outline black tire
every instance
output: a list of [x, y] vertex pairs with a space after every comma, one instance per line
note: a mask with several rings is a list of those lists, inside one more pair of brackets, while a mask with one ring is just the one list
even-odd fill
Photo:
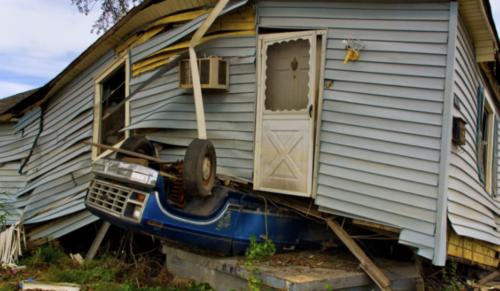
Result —
[[211, 195], [211, 190], [215, 184], [216, 170], [216, 153], [213, 145], [209, 140], [195, 139], [189, 145], [185, 154], [183, 175], [184, 189], [186, 194], [192, 196], [205, 197]]
[[[152, 143], [143, 136], [134, 136], [126, 139], [120, 147], [122, 149], [149, 156], [156, 157], [156, 151]], [[125, 157], [134, 157], [123, 153], [117, 152], [116, 157], [117, 160], [121, 160]], [[156, 168], [155, 163], [148, 161], [150, 167]]]

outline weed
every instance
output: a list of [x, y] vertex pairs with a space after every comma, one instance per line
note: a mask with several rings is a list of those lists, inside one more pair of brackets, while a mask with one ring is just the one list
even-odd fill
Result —
[[35, 252], [29, 257], [20, 261], [20, 264], [23, 265], [37, 266], [54, 264], [58, 264], [65, 256], [64, 252], [56, 245], [52, 243], [49, 243], [35, 250]]
[[0, 291], [13, 291], [18, 289], [14, 286], [3, 284], [1, 285], [0, 286]]
[[188, 290], [189, 291], [215, 291], [209, 284], [205, 283], [192, 283]]
[[88, 285], [89, 286], [89, 290], [96, 291], [106, 291], [110, 290], [117, 291], [182, 291], [183, 289], [174, 288], [166, 287], [145, 287], [139, 288], [134, 285], [135, 284], [129, 283], [125, 283], [123, 284], [111, 282], [98, 282], [100, 283], [96, 283]]
[[459, 281], [457, 279], [457, 263], [453, 261], [451, 261], [446, 267], [442, 269], [442, 277], [443, 281], [446, 285], [444, 289], [442, 290], [447, 291], [457, 291], [461, 290]]
[[0, 270], [0, 291], [15, 291], [19, 282], [28, 278], [32, 278], [37, 281], [77, 283], [82, 286], [82, 290], [103, 291], [111, 290], [115, 291], [214, 291], [208, 284], [196, 284], [186, 280], [175, 280], [163, 264], [162, 257], [138, 256], [136, 263], [131, 263], [108, 254], [81, 265], [72, 260], [55, 244], [48, 244], [32, 252], [30, 256], [21, 261], [27, 268], [15, 274], [5, 270]]
[[95, 282], [112, 282], [115, 277], [115, 270], [111, 268], [106, 268], [101, 266], [97, 266], [94, 262], [90, 262], [76, 268], [62, 268], [58, 266], [50, 266], [48, 273], [49, 274], [48, 279], [55, 282], [66, 282], [80, 284], [87, 284]]
[[276, 252], [276, 248], [274, 244], [271, 240], [267, 239], [266, 239], [261, 242], [257, 242], [255, 236], [251, 236], [253, 237], [250, 237], [250, 244], [245, 253], [247, 260], [257, 261], [261, 261], [266, 259], [271, 256]]
[[255, 237], [253, 235], [250, 239], [250, 244], [245, 253], [246, 260], [244, 264], [246, 269], [248, 273], [247, 278], [248, 283], [248, 287], [250, 291], [260, 291], [262, 285], [262, 281], [259, 277], [260, 271], [255, 264], [260, 261], [264, 260], [271, 256], [276, 252], [276, 248], [274, 244], [270, 239], [266, 239], [261, 242], [257, 242]]
[[1, 200], [0, 203], [0, 232], [1, 232], [5, 229], [7, 221], [8, 212], [6, 207], [4, 203]]

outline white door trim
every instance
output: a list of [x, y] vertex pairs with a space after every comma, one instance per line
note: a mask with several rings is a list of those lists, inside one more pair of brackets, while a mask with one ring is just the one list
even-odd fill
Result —
[[[307, 197], [311, 197], [313, 193], [313, 177], [316, 171], [314, 155], [315, 147], [315, 137], [317, 128], [315, 126], [317, 114], [314, 113], [318, 110], [316, 104], [318, 88], [317, 86], [320, 76], [317, 76], [317, 66], [322, 64], [325, 61], [321, 60], [321, 64], [317, 64], [317, 37], [320, 35], [325, 36], [325, 31], [306, 31], [270, 34], [259, 35], [258, 39], [257, 74], [258, 85], [257, 90], [256, 124], [255, 145], [254, 174], [254, 189], [285, 194]], [[305, 114], [309, 114], [309, 106], [313, 106], [312, 118], [308, 121], [309, 134], [307, 142], [309, 143], [307, 155], [308, 170], [307, 177], [307, 190], [303, 192], [263, 187], [259, 172], [261, 168], [262, 139], [263, 127], [263, 116], [266, 115], [270, 119], [277, 119], [286, 118], [287, 114], [291, 116], [298, 113]], [[310, 45], [309, 62], [309, 80], [308, 103], [305, 109], [285, 111], [280, 111], [279, 115], [269, 116], [273, 111], [265, 109], [265, 94], [266, 88], [265, 84], [266, 78], [265, 74], [267, 57], [266, 48], [273, 44], [277, 43], [290, 41], [299, 39], [304, 39], [308, 40]], [[322, 47], [319, 52], [323, 52]]]

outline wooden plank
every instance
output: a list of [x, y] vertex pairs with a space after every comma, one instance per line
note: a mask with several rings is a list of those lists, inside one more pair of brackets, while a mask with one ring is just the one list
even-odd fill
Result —
[[192, 75], [193, 90], [194, 96], [194, 101], [196, 116], [197, 127], [198, 133], [198, 138], [201, 139], [206, 140], [207, 138], [205, 117], [203, 105], [203, 99], [202, 95], [200, 78], [199, 74], [197, 58], [196, 53], [193, 47], [189, 47], [190, 63], [190, 67]]
[[94, 240], [87, 254], [86, 255], [85, 260], [92, 260], [95, 256], [110, 226], [110, 223], [104, 220], [99, 230], [97, 235]]
[[58, 283], [38, 282], [34, 282], [22, 281], [20, 284], [20, 290], [36, 290], [57, 291], [80, 291], [81, 289], [80, 285], [67, 283]]
[[196, 116], [198, 135], [198, 139], [207, 139], [205, 115], [204, 114], [203, 102], [200, 79], [197, 61], [196, 53], [194, 49], [200, 42], [203, 36], [207, 31], [218, 16], [230, 0], [219, 0], [215, 7], [210, 13], [201, 26], [196, 31], [191, 39], [189, 46], [190, 65], [192, 77], [194, 100], [196, 112]]
[[391, 284], [390, 280], [386, 276], [375, 264], [364, 252], [349, 235], [337, 222], [332, 219], [327, 219], [326, 221], [327, 225], [331, 228], [338, 238], [342, 240], [342, 241], [356, 258], [360, 261], [360, 265], [361, 267], [377, 285], [377, 286], [383, 290], [391, 290], [390, 286]]
[[88, 141], [83, 141], [84, 144], [90, 145], [94, 147], [98, 147], [116, 152], [117, 152], [138, 158], [143, 159], [161, 164], [171, 164], [171, 162], [170, 161], [166, 161], [150, 156], [130, 151], [122, 149], [116, 148], [115, 147], [97, 143], [92, 142]]
[[318, 211], [316, 206], [306, 207], [303, 203], [297, 202], [292, 198], [288, 197], [284, 198], [277, 195], [272, 195], [274, 196], [265, 196], [268, 198], [277, 203], [287, 207], [304, 214], [307, 216], [310, 216], [317, 219], [324, 220], [325, 218], [323, 213], [319, 211]]
[[207, 31], [215, 20], [219, 15], [226, 5], [228, 4], [229, 0], [219, 0], [215, 7], [214, 8], [210, 13], [203, 23], [194, 34], [192, 38], [191, 39], [190, 47], [194, 48], [195, 47], [199, 44], [199, 42], [203, 36]]
[[336, 235], [348, 248], [351, 252], [360, 262], [360, 266], [377, 285], [383, 290], [391, 290], [391, 282], [385, 275], [365, 253], [339, 224], [331, 218], [324, 217], [324, 213], [317, 210], [316, 206], [308, 206], [294, 199], [284, 199], [275, 195], [266, 195], [266, 197], [279, 204], [280, 204], [317, 219], [324, 220]]
[[477, 283], [482, 285], [487, 283], [499, 277], [500, 275], [500, 271], [498, 270], [496, 270], [486, 276], [482, 278]]

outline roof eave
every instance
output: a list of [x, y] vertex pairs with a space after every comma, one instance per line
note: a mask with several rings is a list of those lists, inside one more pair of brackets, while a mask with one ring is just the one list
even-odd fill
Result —
[[141, 4], [135, 7], [116, 24], [100, 37], [72, 62], [60, 73], [54, 78], [41, 88], [45, 89], [42, 98], [37, 98], [31, 99], [31, 105], [25, 108], [24, 112], [28, 111], [34, 106], [38, 106], [45, 102], [77, 76], [104, 55], [115, 48], [133, 33], [135, 33], [145, 25], [158, 18], [184, 9], [189, 9], [210, 4], [216, 2], [216, 0], [172, 0], [155, 3], [155, 0], [144, 0]]
[[488, 0], [460, 0], [459, 2], [461, 15], [469, 31], [474, 42], [475, 52], [477, 62], [491, 62], [496, 61], [499, 47], [498, 36], [491, 13], [491, 8]]

